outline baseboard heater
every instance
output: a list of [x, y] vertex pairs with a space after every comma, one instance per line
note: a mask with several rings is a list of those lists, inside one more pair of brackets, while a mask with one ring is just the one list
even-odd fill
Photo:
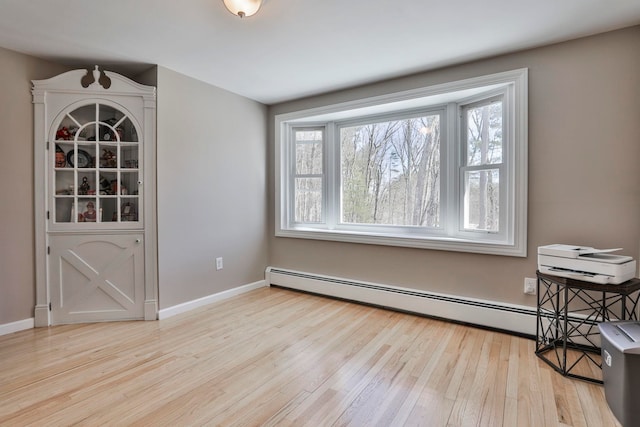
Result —
[[268, 284], [373, 305], [438, 318], [504, 331], [535, 339], [536, 329], [536, 308], [511, 304], [422, 291], [400, 287], [345, 279], [290, 270], [274, 267], [267, 267], [265, 277]]

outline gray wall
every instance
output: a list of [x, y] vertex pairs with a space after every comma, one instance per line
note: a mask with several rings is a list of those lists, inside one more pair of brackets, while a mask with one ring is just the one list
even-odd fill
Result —
[[[528, 258], [519, 258], [296, 239], [270, 237], [270, 265], [278, 267], [432, 291], [525, 305], [535, 305], [535, 297], [523, 295], [523, 277], [535, 277], [537, 246], [554, 243], [586, 245], [603, 248], [624, 247], [624, 253], [639, 258], [640, 228], [640, 26], [627, 29], [380, 83], [277, 105], [270, 107], [270, 148], [273, 146], [273, 115], [304, 109], [525, 67], [529, 69], [529, 151]], [[273, 148], [269, 152], [270, 186], [273, 195]], [[270, 236], [273, 236], [274, 206], [270, 199]]]
[[69, 68], [0, 48], [0, 129], [4, 129], [0, 135], [0, 152], [3, 160], [0, 171], [0, 325], [33, 317], [35, 301], [34, 230], [34, 204], [33, 107], [31, 93], [31, 80], [47, 78], [68, 70]]
[[[159, 297], [161, 309], [264, 279], [264, 270], [267, 264], [266, 207], [266, 123], [267, 111], [264, 105], [187, 77], [162, 67], [158, 67], [157, 118], [158, 127], [157, 144], [159, 280]], [[224, 268], [216, 272], [215, 257], [224, 257]]]

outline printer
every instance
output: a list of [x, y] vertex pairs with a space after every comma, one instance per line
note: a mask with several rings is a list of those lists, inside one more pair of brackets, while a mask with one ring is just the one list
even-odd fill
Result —
[[610, 253], [621, 250], [621, 248], [611, 249], [595, 249], [591, 247], [576, 246], [563, 244], [554, 244], [538, 247], [538, 270], [542, 273], [602, 284], [620, 284], [635, 277], [636, 271], [636, 261], [628, 256], [616, 255]]

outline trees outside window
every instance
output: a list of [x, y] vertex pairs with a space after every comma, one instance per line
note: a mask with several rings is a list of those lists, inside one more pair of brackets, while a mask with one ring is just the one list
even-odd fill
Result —
[[422, 116], [390, 121], [340, 127], [341, 206], [341, 219], [342, 223], [440, 227], [440, 114], [432, 114]]

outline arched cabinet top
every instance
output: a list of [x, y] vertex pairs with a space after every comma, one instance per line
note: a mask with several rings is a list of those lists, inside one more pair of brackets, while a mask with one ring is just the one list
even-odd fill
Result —
[[44, 103], [44, 93], [51, 92], [76, 93], [86, 96], [97, 95], [122, 96], [140, 96], [150, 103], [145, 101], [145, 107], [155, 107], [156, 88], [138, 83], [126, 77], [114, 72], [102, 70], [96, 65], [93, 70], [83, 69], [72, 70], [58, 75], [48, 79], [38, 80], [32, 80], [33, 87], [32, 91], [34, 99], [34, 103]]

